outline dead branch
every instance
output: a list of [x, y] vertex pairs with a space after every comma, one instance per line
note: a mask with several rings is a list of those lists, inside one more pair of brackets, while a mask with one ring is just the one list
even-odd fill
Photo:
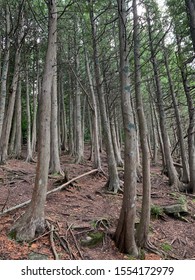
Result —
[[[74, 181], [79, 179], [85, 176], [89, 175], [93, 173], [98, 172], [98, 169], [94, 169], [92, 170], [87, 172], [72, 179], [58, 187], [50, 191], [48, 191], [46, 195], [48, 195], [55, 192], [62, 190], [68, 185]], [[31, 200], [27, 200], [29, 201], [26, 201], [18, 205], [12, 207], [3, 212], [0, 213], [0, 216], [4, 215], [18, 209], [23, 207], [27, 205], [31, 202]]]
[[68, 226], [68, 223], [67, 223], [68, 229], [70, 232], [72, 236], [75, 243], [75, 245], [82, 260], [84, 259], [80, 249], [77, 241], [71, 228], [71, 226]]
[[59, 257], [55, 247], [54, 238], [54, 230], [55, 232], [54, 226], [47, 221], [46, 222], [47, 226], [50, 231], [50, 240], [51, 246], [54, 256], [55, 260], [59, 260]]

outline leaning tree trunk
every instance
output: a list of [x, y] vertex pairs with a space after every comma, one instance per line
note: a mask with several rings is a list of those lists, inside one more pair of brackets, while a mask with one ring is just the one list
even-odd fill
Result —
[[163, 96], [161, 84], [159, 76], [159, 74], [157, 62], [156, 55], [153, 44], [152, 31], [151, 21], [149, 13], [147, 7], [147, 21], [148, 25], [149, 41], [151, 55], [151, 59], [153, 68], [154, 75], [156, 86], [156, 91], [158, 108], [160, 124], [160, 127], [162, 135], [163, 144], [165, 156], [166, 167], [168, 175], [170, 185], [177, 189], [179, 189], [181, 185], [180, 181], [179, 181], [177, 172], [173, 164], [173, 160], [171, 154], [168, 134], [166, 126], [166, 119], [164, 106], [163, 101]]
[[150, 170], [150, 158], [148, 146], [148, 134], [146, 120], [144, 112], [141, 91], [141, 76], [140, 53], [140, 47], [139, 36], [140, 32], [138, 16], [137, 11], [137, 1], [135, 0], [133, 2], [134, 26], [134, 32], [133, 36], [134, 48], [134, 53], [135, 75], [135, 84], [136, 106], [138, 119], [140, 140], [142, 153], [142, 162], [143, 184], [143, 188], [142, 207], [140, 221], [137, 231], [137, 242], [139, 247], [143, 247], [147, 244], [148, 239], [150, 220], [150, 197], [151, 193]]
[[[195, 107], [191, 92], [190, 87], [188, 83], [187, 74], [184, 65], [180, 65], [180, 69], [182, 80], [184, 90], [186, 97], [187, 102], [189, 119], [188, 136], [188, 145], [189, 165], [189, 173], [190, 179], [189, 188], [194, 194], [195, 192]], [[176, 33], [177, 42], [178, 52], [179, 57], [182, 57], [182, 52], [180, 43], [180, 39]]]
[[128, 44], [126, 30], [126, 9], [124, 0], [118, 0], [119, 31], [120, 65], [120, 87], [122, 103], [122, 110], [124, 130], [124, 188], [123, 201], [119, 219], [117, 228], [114, 237], [116, 244], [120, 251], [130, 254], [136, 257], [138, 256], [138, 252], [137, 247], [135, 242], [134, 229], [135, 220], [136, 212], [136, 133], [132, 110], [130, 99], [131, 92], [130, 91], [129, 69], [128, 54]]
[[189, 167], [187, 159], [186, 151], [185, 147], [183, 131], [181, 123], [181, 119], [179, 110], [178, 105], [175, 94], [174, 87], [170, 71], [168, 61], [167, 53], [165, 49], [164, 50], [164, 54], [165, 64], [167, 75], [168, 78], [170, 91], [173, 103], [173, 104], [175, 115], [176, 120], [177, 128], [178, 139], [180, 147], [182, 164], [183, 170], [183, 174], [182, 181], [185, 183], [189, 183]]
[[14, 237], [18, 240], [32, 240], [35, 236], [36, 233], [42, 233], [45, 227], [45, 215], [44, 211], [46, 198], [49, 165], [50, 153], [50, 128], [51, 106], [51, 99], [52, 81], [54, 73], [53, 68], [54, 65], [55, 49], [56, 40], [54, 35], [56, 31], [57, 23], [56, 0], [49, 0], [48, 2], [49, 18], [48, 45], [47, 49], [45, 65], [43, 74], [42, 89], [40, 100], [39, 122], [38, 149], [38, 159], [36, 173], [35, 185], [33, 191], [32, 198], [28, 208], [24, 214], [16, 223], [12, 228], [11, 232]]
[[97, 46], [95, 23], [94, 19], [93, 6], [93, 2], [94, 1], [90, 0], [90, 17], [92, 33], [93, 52], [94, 70], [95, 74], [96, 88], [99, 101], [100, 111], [102, 123], [103, 133], [104, 133], [106, 150], [107, 156], [108, 169], [109, 177], [108, 186], [108, 190], [117, 193], [117, 192], [119, 188], [119, 181], [116, 163], [113, 148], [111, 134], [109, 120], [107, 115], [105, 99], [102, 87], [102, 84], [100, 71], [99, 58]]

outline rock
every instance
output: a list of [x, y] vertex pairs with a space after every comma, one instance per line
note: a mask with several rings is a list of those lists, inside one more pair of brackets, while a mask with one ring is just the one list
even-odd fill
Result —
[[48, 260], [48, 256], [47, 255], [34, 252], [32, 252], [28, 255], [28, 259], [31, 260]]
[[179, 203], [181, 204], [176, 204], [165, 206], [163, 208], [164, 213], [169, 214], [178, 215], [182, 214], [180, 215], [184, 214], [182, 215], [188, 214], [187, 205], [186, 203], [183, 204]]

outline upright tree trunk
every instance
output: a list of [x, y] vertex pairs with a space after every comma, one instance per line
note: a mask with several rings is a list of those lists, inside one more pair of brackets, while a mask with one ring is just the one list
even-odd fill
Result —
[[96, 168], [99, 170], [101, 170], [101, 165], [100, 152], [99, 141], [98, 118], [97, 103], [93, 85], [94, 84], [93, 81], [89, 63], [88, 55], [85, 47], [85, 52], [86, 66], [89, 83], [91, 96], [91, 102], [93, 107], [92, 114], [92, 140], [94, 149], [93, 153], [94, 155], [93, 160], [94, 164], [94, 168]]
[[114, 155], [110, 127], [109, 120], [107, 115], [105, 99], [102, 87], [102, 84], [100, 70], [99, 59], [97, 45], [96, 34], [94, 18], [93, 9], [93, 1], [89, 0], [90, 4], [90, 17], [92, 33], [93, 53], [94, 68], [96, 84], [96, 88], [99, 101], [100, 111], [102, 123], [103, 133], [104, 133], [106, 150], [107, 155], [108, 171], [109, 175], [108, 190], [116, 193], [118, 191], [119, 187], [119, 181], [116, 163]]
[[[51, 128], [50, 155], [50, 173], [61, 173], [60, 159], [59, 152], [58, 130], [58, 108], [57, 79], [57, 27], [56, 25], [56, 29], [53, 35], [53, 39], [55, 43], [52, 50], [53, 54], [53, 58], [54, 62], [53, 67], [53, 72], [51, 92]], [[56, 24], [57, 26], [57, 21]]]
[[[76, 151], [76, 163], [81, 163], [84, 159], [84, 150], [83, 139], [82, 122], [81, 103], [81, 95], [79, 83], [77, 78], [76, 77], [76, 81], [75, 102], [75, 118], [76, 140], [76, 147], [75, 145]], [[77, 77], [78, 77], [79, 65], [79, 58], [77, 49], [74, 51], [76, 52], [75, 59], [75, 68]], [[77, 46], [74, 47], [77, 48]]]
[[137, 231], [137, 242], [140, 247], [144, 247], [148, 241], [148, 237], [150, 221], [150, 197], [151, 193], [150, 170], [150, 158], [148, 146], [148, 134], [146, 120], [144, 112], [143, 105], [141, 90], [141, 77], [140, 54], [140, 44], [139, 40], [140, 32], [138, 16], [137, 9], [137, 1], [133, 0], [134, 29], [133, 39], [134, 45], [134, 53], [135, 75], [135, 84], [136, 106], [138, 119], [140, 140], [142, 153], [142, 162], [143, 184], [143, 188], [142, 207], [140, 221]]
[[124, 190], [122, 206], [118, 223], [114, 238], [117, 246], [121, 252], [124, 252], [132, 255], [136, 257], [138, 256], [138, 252], [137, 247], [135, 242], [134, 229], [135, 220], [136, 212], [136, 134], [135, 127], [132, 110], [130, 99], [131, 94], [130, 89], [128, 53], [129, 51], [126, 30], [126, 6], [124, 0], [118, 0], [119, 32], [120, 66], [120, 87], [122, 103], [122, 110], [124, 130]]
[[28, 74], [28, 69], [26, 69], [26, 106], [27, 122], [27, 152], [26, 161], [29, 162], [33, 160], [32, 152], [31, 139], [31, 122], [30, 105], [30, 101], [29, 84], [29, 76], [28, 78], [29, 72]]
[[8, 70], [9, 66], [10, 50], [10, 16], [9, 7], [10, 6], [6, 5], [6, 37], [5, 46], [3, 63], [1, 77], [1, 83], [0, 102], [0, 138], [1, 136], [2, 128], [3, 124], [5, 109], [6, 98], [7, 86]]
[[12, 121], [14, 110], [16, 95], [18, 84], [19, 75], [20, 67], [20, 63], [21, 47], [23, 36], [23, 17], [22, 15], [21, 22], [21, 27], [20, 33], [17, 40], [17, 48], [15, 53], [15, 57], [14, 72], [12, 81], [11, 86], [9, 90], [9, 97], [7, 110], [3, 123], [2, 132], [0, 140], [0, 162], [1, 164], [5, 163], [7, 158], [8, 152], [8, 147], [10, 134]]
[[15, 141], [14, 154], [16, 158], [20, 158], [21, 157], [22, 147], [22, 130], [21, 123], [22, 115], [21, 98], [21, 82], [19, 79], [18, 85], [16, 99], [16, 104], [15, 108], [16, 112], [16, 136]]
[[57, 25], [57, 21], [56, 0], [48, 0], [49, 19], [48, 44], [44, 69], [42, 85], [42, 90], [40, 100], [40, 104], [39, 117], [40, 115], [38, 142], [38, 159], [36, 172], [35, 185], [33, 191], [32, 198], [28, 208], [24, 214], [13, 226], [11, 231], [17, 240], [32, 240], [35, 236], [36, 233], [41, 233], [45, 228], [45, 215], [44, 211], [46, 198], [48, 176], [50, 153], [50, 129], [51, 107], [51, 101], [52, 81], [54, 73], [54, 69], [53, 71], [55, 60], [55, 43], [56, 45], [55, 34]]
[[194, 53], [195, 51], [195, 0], [185, 0], [187, 13], [189, 20], [190, 32], [193, 45]]

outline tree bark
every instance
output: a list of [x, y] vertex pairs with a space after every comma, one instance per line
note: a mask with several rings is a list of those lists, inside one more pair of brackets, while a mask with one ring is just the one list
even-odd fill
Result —
[[96, 33], [94, 17], [93, 8], [93, 1], [89, 0], [90, 10], [90, 17], [92, 36], [93, 52], [94, 70], [95, 74], [96, 88], [99, 101], [100, 110], [103, 132], [105, 139], [105, 143], [107, 156], [108, 170], [109, 175], [108, 190], [117, 193], [117, 192], [119, 188], [119, 181], [116, 163], [114, 155], [110, 127], [109, 120], [107, 115], [105, 99], [102, 87], [102, 84], [100, 70], [99, 59], [97, 46]]
[[0, 104], [0, 138], [1, 136], [2, 128], [3, 124], [5, 109], [7, 86], [8, 70], [9, 66], [10, 50], [10, 24], [10, 16], [9, 7], [10, 6], [6, 5], [6, 37], [5, 46], [3, 63], [1, 75], [1, 85]]
[[38, 144], [38, 159], [36, 171], [35, 185], [33, 191], [32, 198], [28, 208], [24, 214], [13, 226], [11, 230], [12, 235], [14, 235], [17, 240], [26, 241], [34, 239], [36, 233], [38, 234], [44, 231], [45, 227], [45, 215], [44, 211], [46, 198], [49, 165], [50, 153], [50, 129], [51, 107], [51, 101], [52, 81], [54, 73], [54, 69], [53, 71], [55, 60], [55, 43], [56, 45], [55, 34], [57, 25], [57, 21], [56, 0], [48, 0], [48, 9], [49, 15], [48, 19], [49, 23], [48, 38], [48, 43], [45, 63], [43, 76], [41, 97], [40, 98], [40, 109], [39, 113], [40, 119], [39, 127]]
[[138, 252], [137, 247], [135, 242], [134, 229], [135, 220], [136, 212], [136, 133], [131, 104], [130, 99], [131, 92], [130, 91], [129, 68], [128, 55], [129, 51], [126, 30], [126, 25], [127, 21], [126, 14], [126, 5], [124, 0], [118, 0], [119, 32], [119, 39], [120, 61], [120, 88], [122, 104], [122, 111], [124, 131], [124, 190], [122, 206], [118, 223], [116, 231], [114, 237], [115, 242], [120, 251], [127, 253], [136, 257], [138, 256]]
[[156, 56], [154, 49], [152, 35], [152, 29], [150, 16], [149, 11], [147, 6], [146, 8], [147, 12], [148, 34], [149, 32], [149, 42], [151, 55], [151, 59], [154, 73], [154, 77], [156, 85], [156, 91], [158, 108], [160, 124], [160, 127], [162, 135], [163, 144], [165, 156], [165, 162], [169, 180], [169, 184], [175, 188], [178, 189], [180, 188], [181, 184], [179, 181], [177, 172], [173, 164], [173, 160], [171, 154], [169, 142], [169, 139], [166, 127], [166, 119], [163, 101], [163, 97], [161, 83], [160, 81], [158, 68]]
[[148, 146], [148, 133], [145, 115], [144, 111], [141, 90], [141, 76], [140, 53], [140, 44], [139, 40], [140, 32], [138, 16], [137, 9], [137, 1], [133, 0], [134, 29], [133, 39], [134, 45], [134, 54], [135, 76], [135, 87], [136, 105], [139, 127], [139, 131], [140, 139], [142, 154], [142, 164], [143, 184], [143, 188], [142, 207], [140, 221], [137, 231], [137, 243], [139, 247], [144, 247], [148, 241], [148, 237], [150, 221], [150, 199], [151, 193], [150, 170], [150, 156]]

